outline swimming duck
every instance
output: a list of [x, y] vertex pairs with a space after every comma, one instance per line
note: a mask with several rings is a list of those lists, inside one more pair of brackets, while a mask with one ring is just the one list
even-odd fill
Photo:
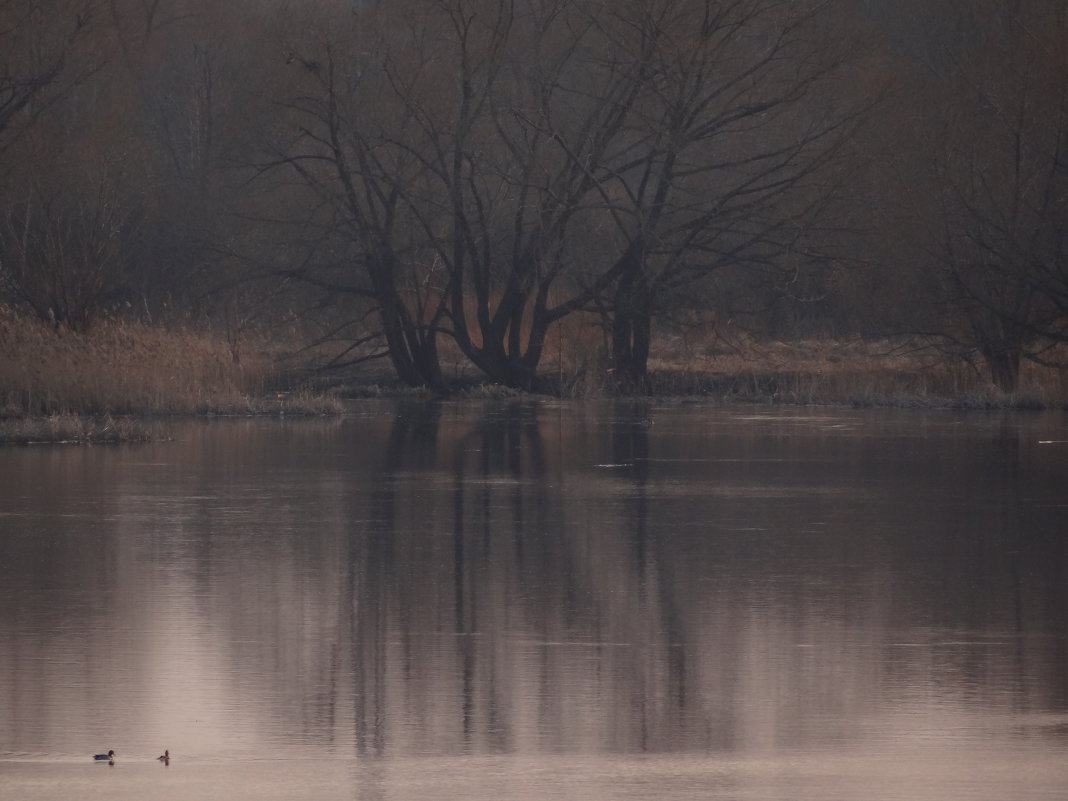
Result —
[[163, 761], [165, 764], [169, 762], [170, 757], [169, 756], [169, 750], [165, 750], [164, 754], [156, 758], [160, 761]]
[[109, 750], [106, 754], [95, 754], [93, 757], [94, 760], [113, 760], [115, 756], [115, 752], [113, 750]]

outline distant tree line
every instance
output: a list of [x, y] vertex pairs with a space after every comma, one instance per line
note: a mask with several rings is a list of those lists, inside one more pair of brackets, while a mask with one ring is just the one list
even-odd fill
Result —
[[622, 392], [646, 383], [655, 330], [730, 321], [761, 337], [910, 335], [980, 365], [1001, 389], [1013, 391], [1024, 358], [1055, 365], [1068, 335], [1068, 14], [1060, 0], [904, 0], [896, 5], [853, 0], [422, 0], [277, 3], [248, 0], [0, 0], [0, 298], [59, 327], [84, 331], [105, 317], [134, 316], [153, 322], [209, 320], [229, 332], [298, 319], [309, 338], [334, 342], [336, 365], [386, 358], [404, 383], [443, 388], [442, 348], [454, 350], [493, 382], [536, 388], [552, 328], [576, 313], [596, 320], [613, 380]]

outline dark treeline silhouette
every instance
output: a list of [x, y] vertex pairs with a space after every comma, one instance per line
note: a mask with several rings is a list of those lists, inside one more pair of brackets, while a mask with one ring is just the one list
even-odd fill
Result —
[[1023, 359], [1055, 365], [1068, 334], [1065, 155], [1068, 144], [1068, 14], [1058, 0], [994, 0], [922, 2], [721, 0], [418, 0], [281, 4], [243, 0], [0, 0], [0, 301], [60, 327], [86, 331], [103, 318], [134, 316], [154, 324], [207, 323], [230, 338], [247, 329], [293, 329], [337, 368], [384, 358], [403, 383], [442, 390], [448, 383], [442, 352], [453, 354], [489, 380], [521, 389], [544, 387], [547, 352], [564, 318], [588, 319], [583, 338], [601, 343], [603, 369], [620, 392], [646, 387], [655, 332], [729, 324], [759, 337], [908, 337], [980, 365], [997, 388], [1014, 391]]

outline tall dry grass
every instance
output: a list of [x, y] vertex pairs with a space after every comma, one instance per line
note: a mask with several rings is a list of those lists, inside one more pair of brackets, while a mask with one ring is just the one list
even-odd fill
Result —
[[976, 366], [919, 343], [904, 341], [810, 341], [794, 343], [761, 342], [739, 335], [728, 342], [665, 337], [658, 344], [656, 359], [650, 360], [654, 393], [715, 395], [727, 399], [773, 401], [802, 404], [848, 404], [856, 406], [906, 406], [984, 408], [1068, 408], [1068, 371], [1026, 362], [1022, 365], [1019, 386], [1014, 393], [1006, 393], [994, 386], [980, 364]]
[[172, 415], [207, 413], [243, 413], [278, 410], [284, 403], [293, 404], [299, 396], [278, 397], [267, 390], [279, 379], [279, 365], [270, 353], [244, 347], [241, 360], [234, 359], [232, 343], [192, 329], [172, 330], [147, 326], [136, 322], [108, 321], [83, 334], [59, 329], [0, 307], [0, 417], [51, 416], [73, 414], [94, 416], [139, 414]]
[[[684, 333], [659, 333], [654, 337], [649, 364], [648, 394], [659, 396], [697, 396], [722, 401], [839, 404], [862, 406], [990, 408], [1068, 408], [1068, 371], [1026, 362], [1022, 365], [1019, 386], [1015, 393], [1005, 393], [992, 384], [982, 364], [970, 364], [927, 343], [911, 340], [821, 340], [794, 342], [762, 341], [738, 331], [726, 331], [710, 323], [692, 326]], [[608, 396], [618, 391], [612, 375], [609, 343], [598, 318], [589, 312], [571, 315], [549, 331], [541, 367], [542, 385], [554, 394], [572, 398]], [[1058, 360], [1068, 364], [1068, 346]]]
[[[40, 432], [65, 432], [74, 441], [113, 436], [118, 429], [112, 419], [125, 415], [247, 414], [254, 413], [335, 413], [344, 410], [337, 396], [307, 391], [276, 393], [287, 368], [279, 349], [253, 338], [237, 343], [193, 329], [164, 329], [131, 322], [109, 321], [82, 335], [19, 316], [0, 305], [0, 422], [36, 418], [36, 428], [7, 437], [7, 441], [30, 441]], [[1043, 408], [1068, 407], [1068, 372], [1025, 363], [1017, 393], [1001, 393], [981, 371], [961, 361], [902, 342], [761, 342], [739, 334], [726, 340], [713, 333], [661, 334], [654, 344], [648, 392], [658, 395], [689, 395], [724, 401], [765, 401], [805, 404], [829, 403], [865, 406], [950, 406], [984, 408], [1028, 407]], [[545, 387], [564, 397], [596, 397], [614, 393], [605, 337], [592, 315], [574, 315], [552, 330], [541, 367]], [[478, 384], [472, 367], [457, 353], [442, 366], [458, 387]], [[365, 394], [369, 382], [377, 393], [381, 372], [343, 383], [349, 395]], [[68, 415], [94, 418], [74, 425]], [[304, 355], [309, 367], [316, 357]]]

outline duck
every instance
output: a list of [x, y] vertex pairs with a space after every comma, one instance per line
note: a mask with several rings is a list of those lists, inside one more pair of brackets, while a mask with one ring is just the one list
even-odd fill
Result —
[[109, 750], [106, 754], [95, 754], [93, 757], [94, 760], [106, 760], [111, 761], [115, 758], [115, 753], [113, 750]]
[[164, 762], [165, 764], [169, 763], [169, 750], [165, 750], [163, 754], [156, 758], [160, 761]]

